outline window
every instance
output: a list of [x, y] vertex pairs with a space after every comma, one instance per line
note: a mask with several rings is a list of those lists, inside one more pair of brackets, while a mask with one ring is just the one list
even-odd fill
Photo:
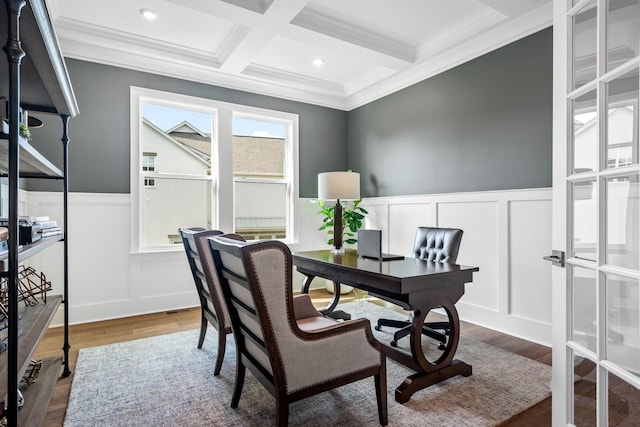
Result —
[[293, 241], [293, 218], [297, 181], [297, 115], [138, 88], [131, 88], [132, 120], [132, 195], [135, 202], [132, 211], [132, 225], [136, 230], [132, 243], [133, 251], [151, 251], [175, 248], [179, 228], [198, 226], [242, 234], [247, 240], [273, 238]]
[[[151, 153], [145, 152], [142, 156], [142, 172], [155, 172], [155, 157], [158, 153]], [[144, 188], [155, 188], [155, 179], [144, 176]]]
[[287, 195], [287, 150], [289, 135], [289, 127], [286, 122], [270, 120], [266, 117], [251, 116], [234, 112], [233, 121], [233, 166], [235, 211], [234, 232], [241, 235], [247, 240], [260, 239], [286, 239]]

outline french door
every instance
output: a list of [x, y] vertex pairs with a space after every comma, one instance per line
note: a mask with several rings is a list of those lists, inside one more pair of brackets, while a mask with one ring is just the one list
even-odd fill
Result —
[[554, 0], [554, 107], [553, 248], [566, 254], [563, 267], [559, 256], [553, 271], [553, 425], [600, 426], [637, 425], [640, 415], [640, 215], [638, 150], [640, 38], [640, 0]]

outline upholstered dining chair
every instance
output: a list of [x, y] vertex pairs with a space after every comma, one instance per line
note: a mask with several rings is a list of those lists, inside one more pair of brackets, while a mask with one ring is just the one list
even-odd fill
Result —
[[[451, 263], [455, 265], [457, 258], [463, 233], [463, 230], [454, 228], [418, 227], [412, 253], [414, 257], [430, 262]], [[422, 334], [439, 341], [439, 348], [444, 350], [449, 330], [449, 322], [425, 322], [422, 329]], [[394, 338], [389, 345], [396, 347], [398, 340], [406, 336], [410, 333], [411, 322], [388, 319], [378, 319], [377, 323], [376, 330], [380, 331], [383, 326], [391, 327], [400, 329], [394, 333]], [[383, 296], [373, 294], [377, 297], [384, 298]]]
[[222, 366], [226, 345], [226, 336], [232, 332], [231, 322], [213, 260], [207, 241], [208, 237], [223, 234], [217, 230], [208, 230], [198, 227], [183, 228], [179, 230], [200, 301], [201, 309], [201, 320], [200, 333], [197, 348], [202, 348], [209, 323], [218, 331], [218, 342], [217, 357], [214, 370], [214, 375], [219, 375]]
[[236, 240], [234, 235], [212, 237], [209, 240], [233, 325], [237, 352], [236, 379], [231, 402], [232, 409], [238, 406], [247, 368], [276, 399], [276, 426], [288, 425], [289, 404], [308, 397], [374, 375], [379, 423], [387, 426], [386, 364], [383, 346], [374, 339], [368, 319], [357, 319], [339, 323], [328, 318], [329, 325], [318, 329], [302, 328], [294, 317], [292, 286], [292, 259], [290, 249], [280, 241], [267, 241], [248, 243]]

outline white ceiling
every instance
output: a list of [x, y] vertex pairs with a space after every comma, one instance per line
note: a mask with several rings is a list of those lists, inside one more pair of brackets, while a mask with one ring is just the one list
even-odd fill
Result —
[[[355, 108], [551, 25], [552, 19], [552, 0], [108, 0], [46, 0], [63, 53], [68, 57], [155, 73], [347, 110]], [[138, 12], [145, 7], [159, 13], [155, 21], [146, 21]], [[313, 66], [312, 59], [320, 57], [326, 61], [322, 67]]]

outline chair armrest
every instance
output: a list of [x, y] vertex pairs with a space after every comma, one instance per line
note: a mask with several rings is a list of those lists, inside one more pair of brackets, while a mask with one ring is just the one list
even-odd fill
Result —
[[280, 344], [291, 352], [283, 352], [283, 367], [286, 375], [287, 389], [289, 393], [303, 389], [310, 386], [329, 381], [363, 370], [376, 368], [384, 365], [385, 353], [384, 347], [373, 336], [369, 319], [354, 319], [310, 331], [304, 331], [296, 328], [295, 334], [299, 340], [287, 340], [283, 336]]
[[321, 317], [322, 315], [313, 305], [310, 298], [308, 294], [301, 294], [293, 297], [293, 307], [295, 319], [298, 320], [311, 317]]

